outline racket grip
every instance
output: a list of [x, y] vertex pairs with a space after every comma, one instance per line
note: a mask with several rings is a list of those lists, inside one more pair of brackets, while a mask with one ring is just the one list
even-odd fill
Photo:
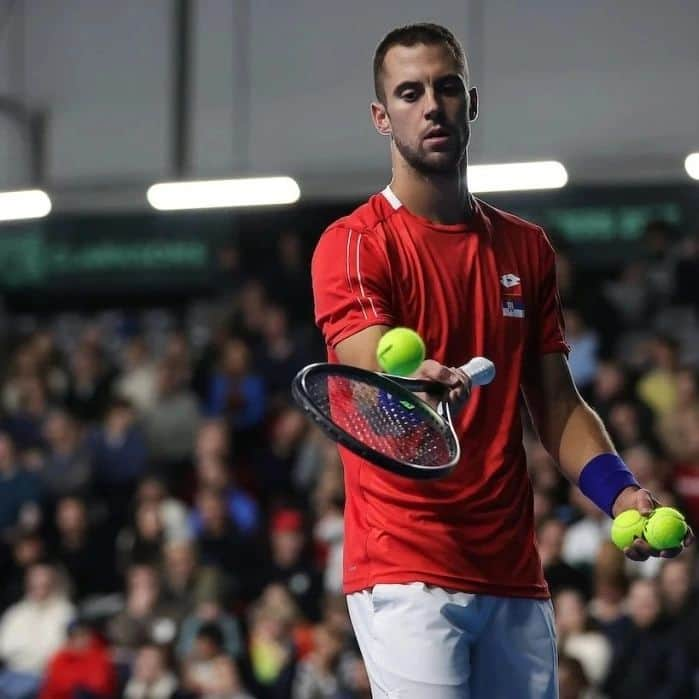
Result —
[[470, 378], [472, 386], [481, 386], [489, 384], [495, 378], [495, 367], [492, 361], [483, 357], [475, 357], [459, 368]]

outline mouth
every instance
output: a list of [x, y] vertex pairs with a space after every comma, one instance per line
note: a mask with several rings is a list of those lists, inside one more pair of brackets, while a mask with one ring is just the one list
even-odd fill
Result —
[[423, 138], [424, 141], [431, 143], [446, 142], [450, 137], [450, 132], [446, 128], [440, 127], [435, 127], [427, 132]]

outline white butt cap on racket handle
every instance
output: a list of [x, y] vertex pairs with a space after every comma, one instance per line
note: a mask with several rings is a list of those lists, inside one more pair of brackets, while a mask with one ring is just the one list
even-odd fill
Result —
[[492, 361], [483, 357], [474, 357], [465, 364], [459, 367], [469, 378], [473, 386], [481, 386], [489, 384], [495, 378], [495, 367]]

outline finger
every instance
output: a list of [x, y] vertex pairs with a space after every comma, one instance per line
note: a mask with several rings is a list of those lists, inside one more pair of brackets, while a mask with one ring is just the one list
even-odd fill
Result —
[[659, 557], [664, 558], [670, 559], [675, 557], [681, 553], [683, 549], [681, 546], [676, 548], [666, 549], [659, 551]]
[[650, 493], [650, 492], [644, 489], [637, 490], [636, 496], [637, 508], [642, 515], [648, 515], [656, 508], [656, 502]]
[[631, 560], [638, 562], [644, 561], [648, 559], [649, 555], [642, 553], [632, 546], [624, 548], [624, 552], [625, 556]]
[[683, 545], [686, 547], [692, 545], [695, 541], [696, 537], [690, 526], [688, 529], [683, 541]]
[[645, 540], [640, 538], [636, 538], [633, 543], [631, 547], [642, 555], [646, 556], [646, 558], [652, 556], [658, 556], [659, 552], [653, 549]]

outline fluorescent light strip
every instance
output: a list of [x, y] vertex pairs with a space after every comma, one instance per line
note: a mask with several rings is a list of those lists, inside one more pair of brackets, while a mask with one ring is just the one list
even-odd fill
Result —
[[147, 198], [150, 205], [159, 210], [180, 210], [277, 205], [295, 203], [300, 198], [300, 189], [296, 181], [289, 177], [276, 177], [242, 178], [236, 179], [162, 183], [153, 184], [147, 191]]
[[474, 193], [529, 190], [554, 189], [564, 187], [568, 180], [568, 176], [565, 168], [560, 162], [554, 161], [509, 163], [486, 165], [472, 165], [468, 167], [467, 173], [470, 191]]
[[39, 190], [20, 190], [18, 191], [12, 191], [0, 192], [0, 221], [10, 221], [41, 218], [47, 216], [52, 207], [50, 199], [46, 192]]
[[686, 158], [684, 163], [686, 171], [690, 177], [696, 180], [699, 180], [699, 151], [694, 153], [690, 153]]

